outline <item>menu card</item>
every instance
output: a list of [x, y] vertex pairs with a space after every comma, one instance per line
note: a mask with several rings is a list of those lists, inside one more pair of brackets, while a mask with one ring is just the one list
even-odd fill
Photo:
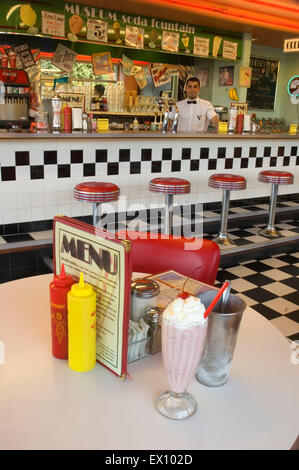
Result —
[[160, 289], [160, 293], [158, 297], [158, 306], [165, 309], [169, 303], [173, 301], [182, 290], [183, 290], [189, 294], [195, 296], [208, 290], [218, 290], [216, 287], [208, 285], [178, 273], [174, 270], [170, 270], [156, 275], [152, 275], [147, 277], [147, 278], [155, 280], [159, 285]]
[[71, 275], [77, 280], [83, 271], [84, 280], [92, 286], [97, 296], [97, 305], [96, 309], [97, 323], [96, 352], [97, 361], [122, 378], [126, 377], [127, 369], [128, 337], [131, 279], [131, 243], [127, 240], [120, 240], [114, 234], [65, 216], [56, 216], [54, 220], [54, 238], [53, 242], [54, 260], [54, 273], [59, 274], [63, 262], [66, 273]]

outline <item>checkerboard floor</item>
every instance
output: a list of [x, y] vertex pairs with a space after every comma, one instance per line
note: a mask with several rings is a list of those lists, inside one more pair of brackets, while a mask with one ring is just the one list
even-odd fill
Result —
[[291, 341], [299, 342], [299, 251], [291, 254], [281, 254], [275, 255], [269, 258], [247, 261], [235, 266], [218, 270], [216, 285], [220, 285], [226, 280], [231, 280], [232, 291], [244, 300], [246, 304], [261, 314], [267, 319], [276, 327]]

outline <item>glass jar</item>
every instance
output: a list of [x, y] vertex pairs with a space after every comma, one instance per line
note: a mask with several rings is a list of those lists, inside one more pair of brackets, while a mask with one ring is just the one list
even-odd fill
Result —
[[149, 329], [147, 335], [147, 352], [150, 354], [155, 354], [161, 351], [162, 347], [162, 318], [163, 308], [157, 307], [151, 307], [146, 309], [145, 322], [149, 325]]
[[133, 281], [131, 285], [131, 314], [130, 316], [133, 321], [138, 322], [145, 317], [145, 312], [147, 308], [157, 305], [157, 296], [159, 295], [160, 291], [159, 285], [155, 281], [148, 279], [138, 279]]

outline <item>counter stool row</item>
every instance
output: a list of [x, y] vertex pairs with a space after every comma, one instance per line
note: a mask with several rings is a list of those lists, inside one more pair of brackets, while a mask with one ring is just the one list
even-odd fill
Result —
[[[209, 177], [208, 184], [209, 186], [223, 191], [221, 220], [220, 231], [215, 241], [221, 245], [234, 245], [234, 242], [228, 237], [227, 228], [230, 198], [230, 191], [235, 190], [242, 190], [246, 188], [246, 180], [243, 176], [228, 174], [214, 174]], [[115, 201], [119, 198], [120, 191], [119, 187], [113, 183], [99, 182], [89, 182], [78, 184], [74, 189], [74, 195], [75, 199], [85, 202], [93, 203], [93, 225], [97, 225], [99, 215], [99, 209], [102, 202], [110, 202]], [[169, 177], [159, 177], [150, 181], [149, 186], [150, 191], [161, 194], [165, 194], [165, 204], [164, 233], [169, 235], [172, 231], [173, 221], [173, 195], [190, 193], [191, 186], [189, 181], [184, 179]], [[261, 235], [271, 238], [281, 236], [274, 226], [278, 189], [279, 184], [293, 184], [293, 174], [285, 171], [269, 170], [259, 172], [258, 181], [272, 184], [269, 212], [269, 218], [267, 227], [260, 232]]]

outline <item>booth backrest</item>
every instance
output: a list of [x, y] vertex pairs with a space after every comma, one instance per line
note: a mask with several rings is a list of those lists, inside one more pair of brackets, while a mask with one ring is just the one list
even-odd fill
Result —
[[172, 269], [184, 275], [208, 284], [213, 285], [215, 281], [220, 259], [220, 250], [218, 246], [215, 242], [204, 239], [196, 239], [196, 245], [195, 249], [185, 249], [189, 245], [190, 248], [190, 239], [168, 235], [167, 236], [144, 232], [124, 231], [118, 231], [117, 236], [131, 240], [132, 244], [132, 269], [136, 272], [155, 274]]

